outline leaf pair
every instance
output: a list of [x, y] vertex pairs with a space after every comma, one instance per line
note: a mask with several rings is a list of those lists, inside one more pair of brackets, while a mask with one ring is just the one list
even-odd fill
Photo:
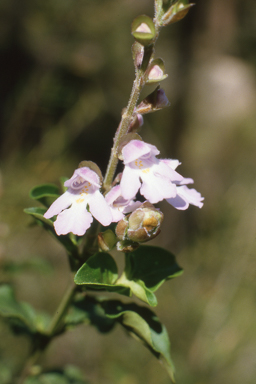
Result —
[[125, 268], [123, 273], [118, 280], [118, 272], [116, 263], [110, 254], [103, 252], [97, 253], [89, 258], [77, 272], [74, 280], [77, 285], [84, 285], [87, 289], [98, 290], [102, 290], [122, 294], [131, 297], [133, 294], [143, 301], [152, 306], [157, 306], [157, 300], [154, 292], [167, 280], [173, 278], [182, 273], [182, 269], [177, 264], [174, 256], [169, 252], [159, 247], [147, 246], [142, 246], [133, 252], [125, 254]]

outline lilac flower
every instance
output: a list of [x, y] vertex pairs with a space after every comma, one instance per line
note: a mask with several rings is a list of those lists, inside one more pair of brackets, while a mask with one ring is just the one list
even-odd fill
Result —
[[[187, 209], [189, 205], [190, 204], [194, 205], [200, 208], [202, 208], [204, 199], [199, 192], [198, 193], [195, 189], [191, 189], [186, 186], [186, 184], [190, 184], [194, 182], [193, 179], [189, 178], [183, 178], [183, 180], [176, 183], [177, 194], [176, 197], [172, 198], [166, 199], [168, 203], [175, 207], [176, 209], [183, 210]], [[168, 165], [171, 169], [176, 170], [177, 166], [181, 164], [178, 160], [166, 159], [165, 159], [161, 161]]]
[[125, 166], [120, 184], [122, 196], [126, 199], [132, 199], [138, 191], [152, 204], [156, 203], [164, 199], [175, 198], [177, 194], [176, 187], [176, 183], [181, 182], [184, 178], [167, 164], [161, 160], [155, 157], [161, 152], [154, 146], [139, 140], [131, 140], [128, 144], [123, 147], [122, 151], [123, 159]]
[[136, 209], [141, 205], [141, 201], [134, 202], [134, 200], [124, 199], [122, 195], [121, 194], [121, 189], [120, 185], [116, 185], [106, 194], [105, 198], [110, 207], [110, 208], [112, 215], [112, 220], [113, 222], [117, 222], [123, 219], [126, 213], [128, 213], [132, 212]]
[[193, 183], [192, 179], [185, 178], [176, 171], [176, 167], [180, 164], [178, 160], [164, 159], [159, 159], [155, 157], [161, 152], [154, 146], [139, 140], [131, 140], [127, 145], [123, 147], [122, 151], [125, 167], [122, 178], [120, 183], [122, 196], [126, 199], [132, 199], [138, 191], [152, 204], [156, 203], [165, 199], [177, 209], [187, 209], [190, 203], [201, 208], [203, 204], [201, 194], [194, 189], [189, 189], [185, 184]]
[[82, 236], [90, 226], [93, 220], [93, 217], [105, 226], [109, 225], [112, 221], [112, 215], [109, 207], [103, 196], [99, 191], [100, 185], [100, 179], [96, 172], [93, 171], [87, 167], [84, 167], [76, 169], [72, 177], [64, 183], [64, 186], [68, 187], [67, 191], [56, 200], [53, 203], [43, 216], [48, 219], [55, 215], [59, 215], [54, 223], [55, 230], [58, 235], [63, 235], [71, 232], [79, 236]]

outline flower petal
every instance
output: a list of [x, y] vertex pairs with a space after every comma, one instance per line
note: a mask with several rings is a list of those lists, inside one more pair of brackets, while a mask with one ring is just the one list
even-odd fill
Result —
[[189, 205], [190, 204], [194, 205], [200, 208], [202, 208], [204, 199], [199, 192], [198, 192], [194, 189], [190, 189], [186, 186], [182, 186], [178, 186], [177, 189], [177, 195], [175, 198], [167, 199], [167, 202], [174, 206], [176, 209], [183, 210], [187, 209]]
[[45, 211], [44, 217], [48, 219], [58, 214], [63, 210], [70, 206], [73, 202], [77, 196], [73, 194], [72, 194], [68, 191], [67, 191], [55, 200], [46, 212]]
[[72, 204], [71, 208], [65, 210], [58, 215], [57, 219], [54, 223], [55, 230], [58, 235], [64, 235], [70, 232], [79, 236], [84, 235], [86, 231], [90, 226], [93, 220], [92, 216], [86, 209], [86, 202], [80, 204], [76, 203]]
[[160, 176], [155, 176], [151, 171], [151, 175], [143, 175], [142, 178], [142, 182], [143, 180], [142, 186], [140, 190], [141, 194], [152, 204], [154, 204], [167, 198], [174, 197], [176, 196], [176, 185], [171, 183], [172, 182], [168, 179], [164, 178]]
[[120, 183], [122, 196], [126, 199], [129, 200], [133, 199], [138, 191], [141, 185], [139, 178], [139, 173], [128, 166], [125, 166], [122, 176], [121, 182]]
[[112, 187], [110, 191], [106, 194], [105, 199], [109, 205], [111, 204], [121, 196], [121, 189], [120, 185], [115, 185], [117, 186]]
[[139, 140], [132, 140], [122, 149], [122, 153], [124, 160], [124, 164], [127, 164], [147, 154], [149, 154], [156, 155], [160, 153], [156, 147]]
[[91, 194], [89, 202], [89, 208], [92, 215], [104, 226], [108, 226], [112, 221], [112, 215], [109, 207], [103, 195], [98, 190]]

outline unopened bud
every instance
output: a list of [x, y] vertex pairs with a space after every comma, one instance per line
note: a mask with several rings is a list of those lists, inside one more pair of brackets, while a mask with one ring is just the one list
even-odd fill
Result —
[[144, 46], [137, 41], [135, 41], [132, 47], [132, 52], [135, 68], [140, 68], [142, 64], [144, 55]]
[[152, 80], [156, 80], [161, 79], [163, 75], [163, 71], [161, 69], [158, 65], [154, 65], [150, 70], [148, 75], [148, 79]]
[[134, 37], [136, 41], [145, 46], [151, 44], [156, 35], [155, 26], [153, 20], [149, 17], [145, 15], [141, 15], [134, 19], [132, 25], [132, 34]]
[[116, 244], [117, 240], [116, 235], [109, 229], [104, 232], [99, 233], [98, 236], [98, 243], [99, 247], [102, 251], [107, 252], [114, 248]]
[[147, 75], [147, 79], [146, 83], [149, 84], [154, 82], [158, 82], [163, 80], [169, 76], [166, 74], [164, 74], [165, 69], [163, 60], [159, 58], [152, 61], [149, 67]]
[[128, 131], [129, 133], [131, 132], [135, 132], [142, 126], [144, 122], [143, 117], [142, 115], [137, 113], [134, 117], [134, 118], [130, 126], [129, 127]]
[[179, 1], [170, 7], [167, 12], [163, 15], [162, 20], [162, 25], [165, 26], [169, 24], [174, 23], [181, 20], [182, 19], [186, 16], [190, 8], [196, 4], [193, 3], [189, 4], [188, 5], [187, 0], [179, 0]]
[[163, 219], [163, 213], [148, 202], [145, 202], [138, 208], [133, 212], [119, 222], [116, 228], [116, 233], [117, 237], [121, 240], [129, 240], [135, 242], [145, 242], [150, 240], [157, 236], [160, 232], [160, 227], [162, 223]]
[[163, 108], [167, 107], [171, 104], [170, 103], [163, 89], [162, 89], [158, 86], [155, 90], [142, 101], [139, 105], [136, 110], [138, 114], [143, 114], [152, 112], [163, 109]]

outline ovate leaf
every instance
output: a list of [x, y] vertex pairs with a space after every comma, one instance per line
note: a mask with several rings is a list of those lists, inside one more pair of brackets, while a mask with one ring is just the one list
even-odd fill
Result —
[[52, 184], [44, 184], [35, 187], [31, 190], [29, 195], [31, 199], [37, 200], [47, 207], [49, 207], [55, 199], [56, 200], [59, 196], [59, 189], [56, 185]]
[[89, 258], [78, 271], [75, 276], [74, 280], [76, 284], [81, 285], [85, 285], [95, 289], [100, 288], [106, 286], [110, 286], [114, 284], [118, 276], [117, 267], [115, 262], [111, 255], [105, 252], [99, 252]]
[[157, 299], [153, 292], [155, 292], [164, 282], [164, 281], [175, 277], [181, 274], [182, 270], [176, 262], [174, 255], [167, 251], [159, 247], [149, 246], [140, 246], [138, 249], [125, 255], [125, 269], [117, 284], [129, 288], [134, 295], [151, 306], [157, 306]]
[[171, 379], [174, 381], [174, 367], [170, 353], [170, 343], [167, 331], [163, 324], [159, 320], [155, 314], [150, 309], [133, 304], [125, 304], [116, 300], [112, 300], [110, 301], [105, 301], [102, 303], [106, 316], [112, 319], [116, 319], [132, 336], [143, 343], [158, 359], [162, 361]]

